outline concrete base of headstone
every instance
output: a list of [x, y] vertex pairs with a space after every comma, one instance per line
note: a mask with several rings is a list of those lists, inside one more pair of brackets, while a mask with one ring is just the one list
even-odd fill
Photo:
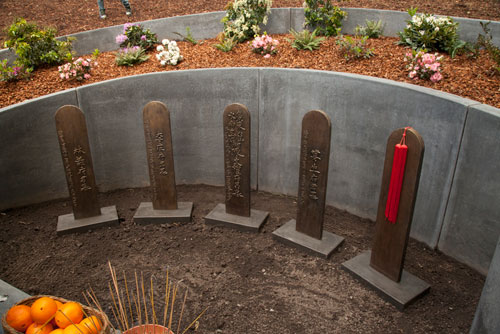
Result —
[[358, 279], [372, 288], [384, 299], [397, 307], [401, 311], [410, 304], [425, 294], [430, 291], [430, 285], [424, 281], [404, 270], [403, 271], [400, 282], [396, 282], [390, 279], [370, 266], [371, 251], [367, 251], [343, 263], [342, 268], [354, 275]]
[[226, 208], [225, 204], [220, 203], [204, 218], [206, 224], [214, 225], [234, 228], [243, 231], [254, 232], [258, 232], [265, 222], [269, 215], [269, 212], [251, 209], [250, 213], [250, 217], [240, 216], [226, 213]]
[[154, 223], [158, 224], [176, 222], [191, 222], [192, 213], [193, 209], [193, 202], [177, 202], [178, 209], [170, 210], [157, 210], [153, 209], [152, 202], [142, 202], [138, 208], [134, 217], [134, 221], [138, 224], [150, 224]]
[[316, 239], [300, 232], [296, 231], [296, 220], [293, 219], [288, 222], [273, 232], [273, 237], [277, 240], [289, 245], [296, 247], [318, 256], [328, 259], [335, 249], [336, 249], [341, 245], [344, 240], [344, 238], [330, 232], [323, 231], [323, 236], [321, 240]]
[[57, 234], [63, 234], [86, 231], [92, 229], [109, 226], [118, 225], [119, 221], [115, 205], [101, 208], [101, 215], [97, 216], [74, 220], [74, 213], [59, 216], [57, 226]]

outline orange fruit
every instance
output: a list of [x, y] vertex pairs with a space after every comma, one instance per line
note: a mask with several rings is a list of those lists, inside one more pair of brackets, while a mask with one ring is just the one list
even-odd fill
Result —
[[83, 326], [79, 324], [71, 324], [65, 328], [63, 334], [89, 334], [88, 330]]
[[52, 298], [48, 297], [41, 297], [34, 302], [31, 307], [31, 316], [34, 322], [40, 324], [45, 324], [48, 320], [52, 318], [57, 311], [57, 304]]
[[52, 325], [49, 323], [44, 326], [42, 325], [44, 324], [38, 324], [35, 322], [31, 324], [26, 331], [26, 334], [49, 334], [53, 329]]
[[[59, 310], [63, 305], [63, 303], [58, 301], [59, 300], [54, 300], [57, 305], [57, 309]], [[55, 321], [55, 316], [51, 321], [50, 323], [52, 324], [54, 328], [58, 327]], [[61, 333], [52, 333], [55, 334], [63, 334]]]
[[33, 323], [31, 316], [31, 308], [26, 305], [15, 305], [7, 311], [6, 320], [7, 324], [16, 330], [21, 332], [25, 332], [29, 326]]
[[98, 334], [102, 328], [102, 323], [96, 316], [92, 316], [84, 319], [80, 322], [80, 325], [87, 329], [89, 334]]
[[79, 303], [73, 302], [67, 302], [58, 310], [56, 314], [55, 319], [57, 326], [64, 329], [72, 324], [76, 324], [80, 323], [83, 318], [83, 311], [82, 307]]
[[48, 334], [63, 334], [63, 332], [64, 330], [60, 328], [58, 328], [53, 330]]

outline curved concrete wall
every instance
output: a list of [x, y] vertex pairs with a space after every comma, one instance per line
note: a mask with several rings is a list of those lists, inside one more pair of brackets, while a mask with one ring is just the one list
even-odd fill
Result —
[[61, 105], [72, 104], [79, 106], [86, 114], [97, 182], [101, 191], [121, 188], [147, 186], [148, 179], [141, 111], [145, 104], [153, 99], [164, 102], [171, 112], [177, 183], [202, 183], [223, 185], [223, 158], [222, 113], [227, 104], [237, 102], [245, 104], [252, 114], [252, 185], [262, 190], [293, 195], [297, 193], [300, 128], [302, 116], [311, 109], [322, 109], [332, 118], [332, 151], [330, 162], [327, 202], [364, 217], [375, 218], [387, 137], [396, 128], [410, 125], [420, 132], [426, 147], [411, 236], [435, 247], [486, 274], [500, 231], [500, 209], [497, 202], [500, 195], [500, 180], [497, 172], [500, 110], [473, 101], [422, 87], [359, 75], [319, 71], [264, 68], [216, 69], [163, 72], [122, 78], [84, 86], [0, 109], [0, 210], [68, 196], [54, 122], [54, 113]]
[[[146, 27], [157, 33], [159, 38], [180, 39], [174, 32], [185, 33], [185, 29], [189, 26], [195, 38], [200, 39], [213, 38], [224, 29], [221, 21], [226, 12], [213, 12], [200, 14], [172, 17], [141, 22]], [[397, 36], [398, 32], [403, 30], [409, 17], [406, 12], [356, 8], [343, 8], [349, 15], [343, 22], [342, 33], [353, 34], [357, 25], [364, 25], [366, 20], [381, 20], [385, 23], [384, 36]], [[92, 53], [97, 48], [101, 51], [111, 51], [119, 48], [115, 42], [115, 37], [122, 32], [123, 25], [104, 28], [69, 35], [77, 38], [73, 44], [75, 52], [80, 55]], [[304, 8], [274, 8], [269, 16], [269, 21], [263, 30], [273, 34], [279, 34], [288, 33], [291, 28], [298, 31], [303, 29], [304, 17]], [[464, 41], [475, 42], [479, 33], [483, 33], [480, 23], [488, 20], [481, 20], [453, 17], [459, 24], [459, 35]], [[490, 25], [493, 42], [500, 47], [500, 22], [493, 21]], [[15, 59], [12, 53], [5, 49], [0, 51], [0, 59]]]

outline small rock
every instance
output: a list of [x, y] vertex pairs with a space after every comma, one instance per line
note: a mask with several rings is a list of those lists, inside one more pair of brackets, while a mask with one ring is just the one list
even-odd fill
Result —
[[79, 246], [79, 248], [83, 246], [83, 243], [80, 241], [76, 241], [75, 244], [78, 248]]

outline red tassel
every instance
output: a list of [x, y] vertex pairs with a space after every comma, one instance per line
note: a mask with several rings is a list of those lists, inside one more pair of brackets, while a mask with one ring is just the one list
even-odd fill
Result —
[[406, 144], [406, 130], [410, 127], [406, 127], [404, 132], [403, 137], [400, 143], [395, 145], [392, 169], [391, 174], [388, 196], [386, 205], [385, 216], [388, 221], [392, 223], [396, 223], [397, 219], [399, 204], [403, 181], [408, 148]]

